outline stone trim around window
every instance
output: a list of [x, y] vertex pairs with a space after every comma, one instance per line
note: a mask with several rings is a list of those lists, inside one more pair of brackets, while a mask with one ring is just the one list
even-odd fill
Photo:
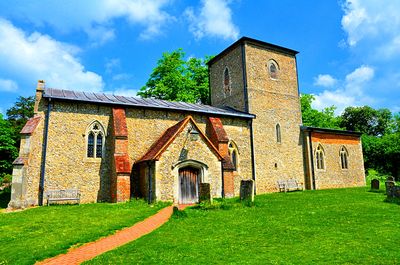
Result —
[[85, 138], [85, 142], [86, 150], [85, 155], [86, 161], [102, 161], [100, 160], [104, 157], [105, 149], [105, 136], [106, 136], [104, 128], [100, 122], [95, 120], [90, 123], [86, 130]]

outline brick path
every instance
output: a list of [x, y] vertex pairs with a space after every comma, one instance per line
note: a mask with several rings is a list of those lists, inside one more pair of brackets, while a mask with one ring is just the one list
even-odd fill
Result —
[[[89, 260], [103, 253], [130, 242], [156, 229], [169, 220], [170, 217], [173, 211], [173, 206], [169, 206], [159, 211], [159, 212], [136, 224], [131, 227], [118, 231], [115, 234], [84, 245], [80, 247], [71, 250], [65, 254], [61, 254], [55, 257], [36, 263], [36, 265], [52, 264], [57, 265], [67, 265], [79, 264], [87, 260]], [[181, 205], [177, 207], [181, 210], [187, 207], [189, 205]]]

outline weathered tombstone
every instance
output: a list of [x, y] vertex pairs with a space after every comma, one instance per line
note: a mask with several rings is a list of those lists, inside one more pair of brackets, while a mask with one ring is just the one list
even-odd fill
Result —
[[254, 180], [243, 180], [241, 181], [240, 190], [240, 199], [243, 200], [248, 200], [252, 202], [254, 202]]
[[387, 180], [385, 183], [386, 189], [386, 195], [389, 197], [394, 197], [394, 191], [395, 183], [396, 182]]
[[378, 179], [373, 179], [371, 182], [371, 189], [374, 190], [379, 190], [380, 186], [380, 183]]
[[387, 179], [387, 181], [395, 181], [394, 177], [393, 176], [389, 176]]
[[211, 203], [212, 203], [211, 189], [210, 184], [211, 183], [200, 183], [199, 188], [199, 202], [202, 202], [207, 201]]

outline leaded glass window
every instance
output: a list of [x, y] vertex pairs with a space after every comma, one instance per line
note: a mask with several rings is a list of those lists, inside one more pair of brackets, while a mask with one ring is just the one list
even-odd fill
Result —
[[95, 121], [90, 125], [88, 129], [87, 140], [87, 157], [90, 158], [101, 158], [103, 157], [104, 147], [105, 136], [103, 128], [99, 122]]

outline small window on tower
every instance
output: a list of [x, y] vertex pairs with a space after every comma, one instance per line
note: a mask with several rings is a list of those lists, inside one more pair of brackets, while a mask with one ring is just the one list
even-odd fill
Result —
[[278, 79], [278, 73], [279, 69], [278, 65], [274, 60], [270, 60], [268, 63], [268, 68], [269, 74], [272, 79]]
[[224, 71], [224, 76], [223, 80], [224, 80], [223, 84], [224, 90], [224, 94], [225, 96], [230, 95], [231, 95], [231, 83], [229, 69], [226, 67]]

